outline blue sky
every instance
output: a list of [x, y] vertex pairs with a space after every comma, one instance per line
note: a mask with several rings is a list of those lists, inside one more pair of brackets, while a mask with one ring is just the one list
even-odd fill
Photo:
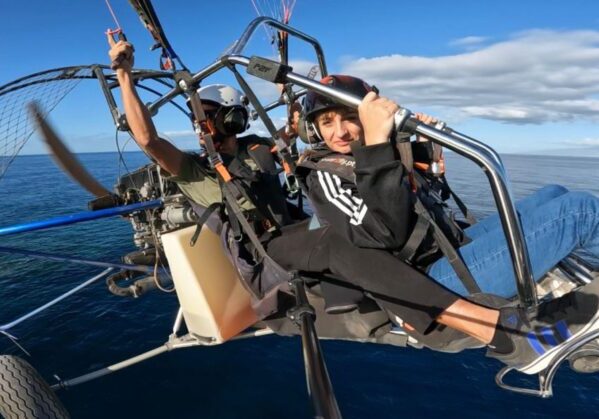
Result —
[[[436, 115], [458, 130], [486, 142], [502, 153], [561, 154], [599, 156], [599, 1], [440, 1], [418, 2], [373, 0], [365, 1], [297, 0], [291, 24], [318, 39], [324, 49], [330, 71], [358, 75], [378, 86], [381, 92], [414, 111], [423, 111]], [[104, 30], [114, 24], [103, 0], [68, 0], [11, 2], [4, 0], [0, 2], [0, 36], [4, 40], [0, 55], [0, 85], [30, 73], [61, 66], [108, 62]], [[224, 0], [217, 2], [173, 0], [155, 0], [154, 5], [171, 43], [189, 68], [197, 70], [209, 64], [238, 37], [256, 13], [250, 0]], [[114, 150], [114, 134], [109, 113], [95, 84], [91, 82], [80, 86], [52, 113], [51, 120], [76, 152]], [[130, 41], [136, 45], [136, 66], [157, 69], [158, 53], [148, 51], [152, 41], [126, 0], [112, 0], [112, 5]], [[157, 127], [182, 148], [195, 148], [196, 140], [191, 136], [189, 122], [172, 111], [163, 111], [156, 118]], [[304, 48], [291, 43], [291, 63], [298, 72], [307, 72], [315, 58]], [[274, 54], [262, 29], [254, 37], [246, 54]], [[21, 151], [26, 154], [46, 152], [35, 135]], [[253, 83], [266, 101], [276, 97], [276, 89], [261, 83]], [[209, 80], [229, 82], [230, 78], [217, 76]]]

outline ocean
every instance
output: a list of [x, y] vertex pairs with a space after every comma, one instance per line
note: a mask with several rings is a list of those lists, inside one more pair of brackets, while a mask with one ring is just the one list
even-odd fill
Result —
[[[300, 339], [268, 336], [211, 347], [177, 350], [97, 380], [58, 393], [74, 418], [309, 418], [313, 413], [306, 389]], [[464, 418], [599, 417], [599, 375], [578, 375], [563, 365], [554, 383], [554, 397], [546, 400], [507, 392], [496, 386], [493, 379], [502, 364], [484, 356], [484, 349], [449, 355], [416, 349], [338, 341], [321, 342], [343, 418], [456, 417]], [[11, 330], [32, 356], [26, 358], [52, 385], [55, 375], [67, 380], [162, 345], [171, 332], [178, 307], [175, 295], [155, 291], [137, 299], [113, 297], [101, 281]], [[0, 227], [85, 210], [91, 196], [69, 180], [47, 156], [18, 156], [0, 183]], [[0, 325], [8, 322], [52, 299], [101, 271], [97, 268], [0, 254]], [[134, 248], [129, 223], [119, 217], [1, 238], [0, 245], [115, 262]], [[558, 183], [575, 190], [587, 190], [599, 196], [599, 158], [587, 158], [504, 155], [516, 200], [546, 184]], [[478, 217], [493, 213], [493, 201], [486, 178], [478, 167], [449, 152], [447, 156], [448, 179]], [[79, 154], [80, 161], [109, 188], [119, 173], [117, 153]], [[128, 168], [134, 169], [147, 161], [141, 152], [124, 153]], [[0, 336], [0, 354], [20, 354], [19, 350], [7, 339]]]

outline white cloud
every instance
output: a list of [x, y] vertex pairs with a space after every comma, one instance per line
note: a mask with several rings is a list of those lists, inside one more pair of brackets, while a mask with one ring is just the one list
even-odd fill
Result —
[[[345, 63], [343, 73], [359, 76], [376, 85], [386, 95], [415, 110], [422, 107], [437, 107], [441, 117], [450, 113], [455, 117], [474, 117], [511, 123], [536, 123], [566, 121], [580, 119], [599, 121], [599, 31], [573, 31], [563, 32], [544, 30], [533, 30], [517, 34], [512, 38], [460, 54], [434, 57], [394, 55], [381, 57], [361, 58]], [[483, 37], [469, 37], [456, 41], [463, 45], [473, 45], [475, 41], [482, 41]]]
[[464, 47], [470, 48], [471, 47], [477, 46], [483, 43], [488, 39], [487, 37], [477, 36], [467, 36], [469, 37], [465, 37], [453, 40], [449, 44], [453, 46]]
[[599, 147], [599, 138], [582, 138], [584, 139], [570, 140], [566, 141], [565, 143], [569, 145], [587, 147]]

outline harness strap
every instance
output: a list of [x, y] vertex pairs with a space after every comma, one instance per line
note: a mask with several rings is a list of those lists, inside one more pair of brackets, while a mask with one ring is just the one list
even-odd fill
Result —
[[199, 218], [196, 224], [196, 229], [190, 241], [190, 246], [193, 247], [197, 241], [203, 226], [214, 211], [222, 207], [222, 203], [218, 202], [215, 202], [205, 209], [205, 210]]
[[273, 151], [265, 144], [255, 144], [247, 148], [248, 154], [257, 166], [259, 170], [263, 173], [271, 174], [275, 175], [279, 173], [275, 164], [274, 159], [272, 155]]
[[445, 176], [443, 174], [441, 177], [445, 187], [462, 213], [469, 224], [472, 225], [476, 224], [477, 222], [476, 218], [472, 214], [468, 208], [458, 196], [450, 187], [446, 180]]
[[[208, 153], [210, 165], [212, 166], [225, 182], [230, 182], [231, 177], [223, 163], [222, 157], [220, 155], [216, 150], [210, 131], [207, 127], [207, 119], [197, 90], [190, 86], [187, 92], [189, 96], [191, 108], [204, 142], [207, 153]], [[180, 75], [184, 81], [191, 76], [186, 72], [179, 72]]]
[[441, 145], [436, 143], [432, 143], [432, 161], [438, 163], [439, 163], [442, 157], [442, 147]]
[[443, 156], [443, 150], [441, 145], [436, 143], [431, 144], [432, 151], [432, 155], [430, 167], [430, 171], [433, 176], [439, 177], [443, 175], [445, 171], [445, 168]]
[[285, 172], [285, 180], [289, 191], [297, 192], [299, 189], [299, 184], [294, 174], [295, 170], [295, 164], [289, 152], [289, 149], [285, 142], [278, 136], [277, 131], [266, 111], [246, 81], [238, 72], [234, 65], [229, 65], [229, 68], [233, 73], [239, 84], [253, 106], [256, 112], [264, 124], [272, 138], [276, 147], [276, 152], [280, 160], [280, 162]]
[[432, 218], [422, 202], [418, 197], [416, 197], [415, 210], [420, 219], [421, 216], [426, 219], [430, 226], [432, 226], [435, 239], [440, 249], [447, 259], [463, 284], [470, 294], [482, 292], [480, 288], [473, 277], [458, 251], [454, 248], [438, 225]]
[[[235, 199], [230, 189], [230, 183], [221, 182], [223, 194], [226, 201], [225, 205], [228, 207], [230, 220], [232, 220], [234, 216], [240, 226], [240, 230], [244, 232], [250, 240], [256, 250], [262, 258], [267, 258], [268, 256], [264, 247], [246, 218], [245, 217], [241, 208]], [[233, 222], [232, 227], [233, 229]]]
[[399, 153], [401, 161], [408, 174], [408, 178], [412, 191], [416, 192], [417, 188], [417, 184], [414, 177], [414, 161], [412, 147], [409, 137], [404, 135], [406, 134], [401, 132], [396, 135], [396, 147]]
[[400, 155], [400, 159], [403, 165], [408, 173], [412, 173], [414, 168], [414, 162], [411, 142], [410, 142], [408, 137], [406, 142], [405, 138], [402, 138], [402, 141], [398, 141], [396, 144], [396, 148], [398, 149]]
[[229, 204], [227, 200], [225, 200], [224, 205], [226, 209], [226, 214], [228, 214], [229, 224], [230, 222], [230, 227], [233, 233], [234, 240], [241, 241], [243, 234], [242, 228], [237, 218], [238, 217], [233, 217], [234, 211]]
[[411, 260], [420, 246], [422, 242], [426, 237], [428, 233], [430, 225], [426, 218], [418, 215], [417, 221], [411, 234], [407, 241], [397, 255], [401, 260]]

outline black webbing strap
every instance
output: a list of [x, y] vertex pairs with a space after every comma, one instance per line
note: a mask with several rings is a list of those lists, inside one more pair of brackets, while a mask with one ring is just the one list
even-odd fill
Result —
[[430, 225], [428, 221], [425, 217], [418, 215], [417, 221], [414, 227], [410, 236], [398, 254], [397, 257], [402, 260], [411, 260], [415, 254], [422, 242], [425, 238], [429, 230]]
[[215, 202], [205, 209], [205, 210], [199, 218], [196, 224], [196, 229], [190, 241], [190, 246], [193, 247], [197, 241], [203, 226], [213, 212], [218, 209], [222, 207], [222, 203], [218, 202]]
[[224, 201], [224, 205], [226, 209], [226, 214], [230, 215], [228, 218], [230, 223], [230, 227], [233, 233], [234, 240], [239, 241], [243, 238], [243, 232], [240, 224], [237, 217], [231, 216], [234, 214], [233, 210], [226, 199]]
[[434, 237], [440, 249], [447, 259], [463, 284], [470, 294], [482, 292], [480, 288], [471, 274], [468, 268], [458, 252], [456, 250], [449, 241], [442, 230], [432, 218], [427, 210], [421, 201], [417, 196], [415, 204], [415, 211], [419, 217], [424, 217], [433, 228]]
[[453, 191], [450, 187], [444, 175], [440, 176], [444, 184], [444, 186], [449, 193], [456, 204], [462, 213], [469, 225], [473, 225], [477, 223], [476, 218], [472, 214], [467, 207], [459, 197]]
[[252, 243], [254, 247], [261, 257], [268, 257], [267, 253], [260, 240], [254, 231], [254, 230], [245, 217], [241, 208], [237, 202], [231, 190], [231, 184], [226, 182], [221, 181], [221, 187], [227, 206], [229, 209], [229, 217], [234, 216], [241, 227], [242, 231], [245, 233]]
[[233, 73], [242, 89], [247, 96], [254, 109], [262, 121], [271, 136], [275, 146], [281, 163], [285, 170], [285, 179], [289, 191], [296, 192], [299, 190], [299, 184], [294, 174], [296, 165], [290, 153], [287, 145], [278, 135], [277, 130], [269, 116], [249, 85], [237, 70], [233, 64], [228, 66]]
[[277, 175], [281, 169], [277, 169], [275, 163], [274, 158], [270, 150], [270, 147], [265, 144], [256, 144], [248, 147], [247, 152], [250, 157], [255, 164], [258, 168], [260, 172], [268, 174]]
[[[465, 287], [470, 294], [482, 292], [460, 255], [447, 238], [445, 234], [433, 219], [428, 211], [416, 194], [415, 204], [414, 208], [418, 218], [416, 225], [412, 234], [404, 247], [400, 252], [399, 257], [403, 260], [409, 260], [414, 254], [422, 241], [425, 237], [429, 227], [432, 226], [435, 240], [441, 250]], [[413, 171], [413, 154], [410, 141], [398, 141], [396, 146], [400, 154], [401, 162], [408, 172], [409, 178], [413, 188], [417, 186]], [[465, 210], [467, 208], [462, 203]], [[403, 256], [408, 254], [408, 258]]]

